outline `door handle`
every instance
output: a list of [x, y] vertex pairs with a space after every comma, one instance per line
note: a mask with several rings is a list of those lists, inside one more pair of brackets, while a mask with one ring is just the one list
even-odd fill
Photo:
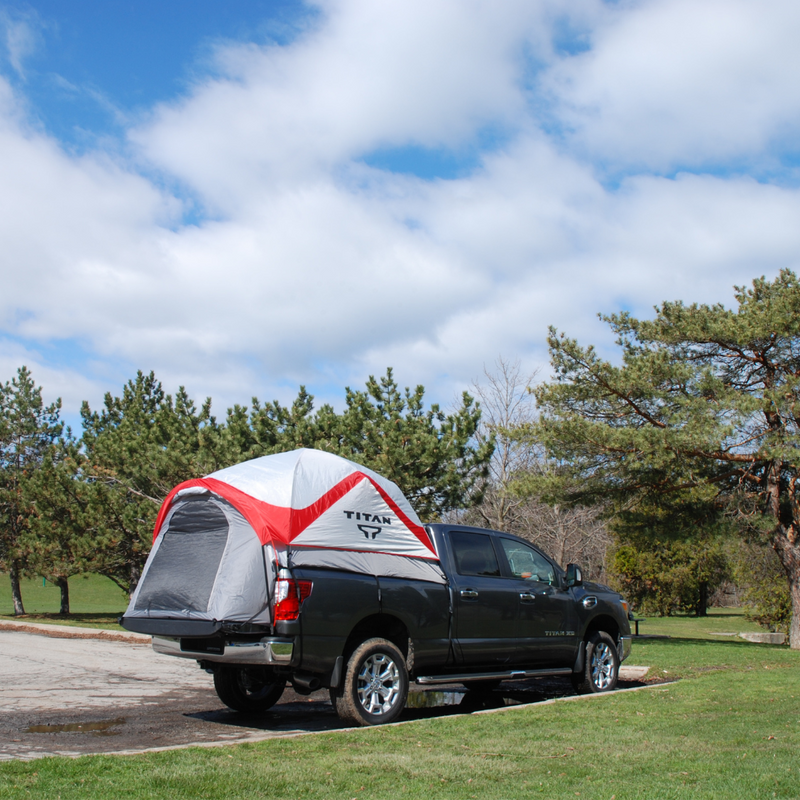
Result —
[[534, 594], [527, 592], [519, 594], [520, 600], [527, 603], [534, 602], [535, 598]]
[[460, 597], [468, 599], [473, 599], [478, 597], [478, 592], [474, 590], [470, 589], [461, 589], [460, 592]]

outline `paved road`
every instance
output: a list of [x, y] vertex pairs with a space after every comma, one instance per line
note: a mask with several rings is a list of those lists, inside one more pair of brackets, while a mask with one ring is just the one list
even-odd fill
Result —
[[4, 712], [27, 712], [56, 709], [60, 711], [97, 709], [120, 705], [155, 705], [163, 695], [175, 691], [189, 691], [209, 688], [209, 676], [198, 668], [197, 662], [157, 656], [148, 642], [124, 642], [89, 639], [54, 638], [15, 631], [0, 631], [0, 664], [2, 708]]
[[[215, 695], [212, 678], [191, 661], [155, 654], [146, 640], [110, 641], [93, 638], [59, 638], [17, 630], [0, 630], [0, 760], [37, 758], [47, 755], [75, 755], [104, 752], [127, 752], [197, 743], [206, 744], [259, 740], [273, 737], [343, 728], [328, 701], [327, 690], [300, 697], [288, 687], [281, 701], [266, 714], [246, 715], [228, 710]], [[414, 686], [403, 720], [547, 700], [571, 694], [570, 682], [559, 679], [504, 683], [502, 689], [488, 695], [467, 694], [460, 685], [432, 690]], [[60, 628], [50, 634], [96, 636], [96, 632], [78, 633]]]
[[[147, 641], [106, 641], [93, 638], [60, 638], [11, 630], [0, 631], [0, 760], [105, 752], [122, 752], [189, 744], [238, 741], [342, 727], [329, 704], [326, 691], [302, 698], [288, 688], [278, 706], [269, 713], [255, 716], [236, 713], [226, 708], [214, 693], [212, 678], [191, 661], [155, 654]], [[63, 627], [55, 633], [66, 635]]]

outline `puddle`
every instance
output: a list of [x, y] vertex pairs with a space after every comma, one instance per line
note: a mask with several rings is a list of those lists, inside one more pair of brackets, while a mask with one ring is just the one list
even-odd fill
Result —
[[448, 706], [459, 705], [467, 693], [464, 691], [428, 691], [424, 692], [413, 692], [409, 693], [406, 704], [406, 708], [434, 708]]
[[431, 709], [453, 707], [458, 707], [462, 710], [467, 712], [476, 710], [523, 704], [539, 698], [527, 692], [499, 691], [480, 692], [476, 691], [426, 691], [422, 692], [410, 692], [405, 708], [412, 709]]
[[110, 730], [125, 723], [127, 719], [123, 718], [93, 722], [77, 723], [32, 725], [26, 729], [25, 733], [57, 733], [66, 732], [89, 733], [95, 736], [106, 736], [117, 735], [121, 732]]

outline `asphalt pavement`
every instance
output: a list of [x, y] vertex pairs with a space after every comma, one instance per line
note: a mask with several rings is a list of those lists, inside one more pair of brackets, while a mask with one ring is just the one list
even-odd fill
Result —
[[[266, 713], [252, 715], [237, 713], [224, 706], [214, 691], [212, 677], [199, 668], [195, 661], [155, 654], [148, 637], [118, 632], [2, 621], [0, 625], [0, 760], [36, 758], [51, 755], [77, 756], [93, 753], [129, 753], [194, 745], [209, 746], [333, 730], [343, 728], [329, 703], [327, 689], [303, 697], [287, 687], [280, 702]], [[507, 682], [493, 693], [469, 693], [460, 685], [429, 688], [414, 686], [402, 720], [486, 710], [571, 696], [572, 692], [568, 679], [540, 679], [531, 681]], [[644, 675], [634, 667], [624, 677], [623, 688], [633, 688]]]

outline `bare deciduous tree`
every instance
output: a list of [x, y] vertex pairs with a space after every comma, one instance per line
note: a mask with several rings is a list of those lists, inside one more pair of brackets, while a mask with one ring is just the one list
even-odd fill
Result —
[[594, 580], [605, 579], [605, 565], [606, 555], [611, 539], [598, 507], [587, 508], [583, 507], [569, 508], [548, 505], [529, 498], [522, 508], [524, 522], [519, 529], [510, 531], [527, 539], [542, 549], [563, 566], [572, 562], [580, 564], [586, 578]]
[[568, 508], [547, 505], [534, 497], [517, 495], [512, 488], [515, 479], [526, 473], [547, 471], [549, 467], [544, 450], [529, 441], [519, 441], [513, 437], [512, 430], [533, 422], [536, 416], [535, 400], [528, 388], [535, 382], [537, 372], [524, 373], [519, 361], [509, 361], [499, 356], [493, 372], [484, 369], [485, 382], [474, 382], [472, 389], [480, 402], [482, 411], [481, 423], [475, 437], [482, 443], [494, 437], [495, 449], [482, 503], [457, 517], [462, 524], [474, 524], [519, 535], [542, 549], [562, 565], [573, 561], [580, 564], [589, 579], [602, 579], [605, 574], [605, 557], [611, 539], [597, 508]]
[[519, 360], [511, 363], [499, 356], [494, 373], [484, 369], [485, 383], [474, 382], [472, 388], [481, 405], [482, 415], [476, 438], [482, 443], [494, 438], [495, 448], [483, 502], [476, 509], [484, 525], [497, 530], [510, 530], [522, 514], [526, 501], [510, 492], [510, 485], [514, 476], [533, 469], [542, 458], [527, 442], [519, 442], [511, 438], [508, 432], [513, 427], [532, 422], [535, 417], [535, 402], [528, 388], [534, 381], [537, 373], [523, 374]]

